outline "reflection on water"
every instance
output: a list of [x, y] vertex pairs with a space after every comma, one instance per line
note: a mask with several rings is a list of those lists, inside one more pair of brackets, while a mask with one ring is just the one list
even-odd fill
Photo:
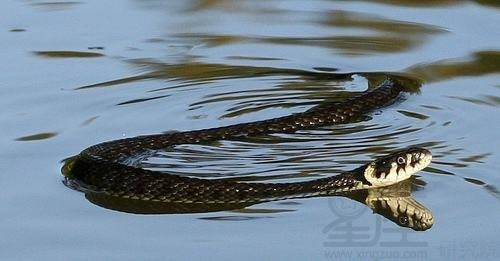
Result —
[[32, 2], [31, 5], [45, 11], [62, 11], [70, 9], [75, 7], [80, 4], [84, 3], [83, 2], [73, 1], [35, 1], [31, 0], [28, 2]]
[[[366, 205], [375, 213], [383, 216], [397, 225], [403, 227], [407, 227], [417, 231], [423, 231], [429, 229], [434, 223], [434, 219], [431, 211], [411, 197], [411, 190], [416, 188], [413, 184], [416, 180], [410, 179], [391, 186], [357, 191], [346, 193], [338, 193], [324, 196], [337, 197], [345, 197], [359, 202]], [[294, 211], [290, 209], [270, 209], [260, 210], [248, 208], [256, 203], [181, 203], [148, 201], [112, 196], [102, 193], [90, 192], [86, 192], [85, 197], [92, 203], [105, 208], [129, 213], [142, 214], [171, 214], [194, 213], [201, 213], [221, 211], [232, 211], [243, 214], [230, 216], [225, 215], [206, 218], [205, 219], [226, 221], [245, 220], [263, 217], [246, 216], [242, 213], [262, 213], [267, 214]], [[418, 182], [415, 184], [422, 184], [422, 182]]]
[[14, 29], [10, 29], [9, 32], [24, 32], [27, 30], [20, 28], [16, 28]]
[[370, 14], [339, 10], [330, 13], [325, 19], [324, 24], [328, 26], [364, 29], [368, 29], [387, 33], [391, 33], [399, 35], [407, 35], [415, 37], [419, 37], [423, 35], [443, 33], [447, 32], [446, 30], [432, 25], [427, 24], [411, 23], [403, 21], [388, 19]]
[[[350, 98], [365, 90], [357, 86], [358, 82], [374, 86], [390, 73], [358, 72], [344, 73], [328, 72], [327, 68], [317, 68], [311, 71], [294, 69], [276, 68], [203, 63], [186, 61], [178, 64], [168, 64], [146, 60], [133, 60], [128, 62], [139, 68], [149, 72], [135, 76], [78, 87], [77, 90], [108, 87], [148, 80], [162, 80], [167, 81], [167, 87], [152, 89], [146, 91], [151, 97], [136, 99], [121, 102], [115, 105], [123, 105], [169, 97], [171, 92], [204, 89], [211, 88], [211, 84], [231, 84], [230, 80], [254, 78], [263, 84], [254, 87], [250, 86], [241, 91], [230, 90], [226, 92], [205, 95], [203, 99], [190, 104], [190, 110], [199, 110], [210, 104], [225, 102], [235, 103], [233, 107], [226, 110], [227, 113], [220, 118], [240, 116], [244, 114], [274, 107], [300, 107], [306, 105], [316, 105], [318, 101], [336, 102]], [[399, 79], [403, 82], [407, 92], [418, 92], [421, 82], [407, 75]], [[344, 91], [346, 83], [355, 91]], [[274, 84], [274, 88], [268, 88]], [[398, 73], [392, 76], [397, 77]]]
[[[76, 90], [100, 87], [108, 87], [145, 80], [163, 80], [176, 81], [176, 85], [169, 88], [183, 88], [192, 86], [198, 84], [208, 84], [215, 80], [224, 80], [270, 76], [295, 76], [305, 80], [311, 78], [325, 81], [325, 84], [333, 80], [349, 79], [351, 74], [342, 74], [340, 73], [330, 74], [319, 72], [291, 69], [285, 69], [265, 67], [245, 66], [218, 64], [210, 64], [199, 62], [195, 62], [188, 60], [181, 63], [175, 64], [162, 63], [158, 61], [140, 59], [138, 60], [129, 60], [128, 62], [142, 70], [148, 72], [140, 75], [78, 87]], [[165, 90], [163, 89], [153, 89], [148, 92], [155, 92]]]
[[[158, 79], [167, 80], [174, 80], [179, 82], [177, 85], [169, 88], [186, 87], [202, 83], [206, 84], [216, 80], [221, 80], [270, 76], [294, 76], [302, 80], [304, 89], [311, 90], [321, 84], [326, 88], [331, 88], [332, 81], [350, 79], [351, 75], [356, 74], [364, 74], [361, 72], [343, 73], [327, 73], [323, 70], [315, 71], [248, 66], [244, 66], [217, 64], [210, 64], [188, 61], [178, 64], [167, 64], [149, 60], [130, 60], [129, 62], [140, 69], [150, 72], [137, 76], [125, 78], [79, 87], [78, 89], [113, 86], [121, 84], [132, 83], [137, 81]], [[428, 82], [448, 80], [456, 77], [475, 76], [497, 73], [500, 71], [500, 53], [497, 51], [481, 51], [473, 54], [471, 58], [465, 58], [449, 59], [442, 61], [437, 61], [432, 63], [415, 65], [404, 71], [410, 75], [423, 79]], [[56, 57], [63, 56], [69, 53], [82, 54], [79, 52], [37, 52], [47, 56]], [[164, 89], [155, 89], [148, 92], [156, 92]], [[287, 86], [286, 82], [281, 85]]]
[[205, 44], [212, 47], [218, 45], [224, 44], [247, 43], [259, 43], [285, 45], [297, 45], [311, 47], [311, 46], [332, 49], [337, 53], [341, 53], [347, 55], [361, 55], [371, 53], [382, 53], [403, 52], [413, 48], [421, 43], [416, 39], [410, 39], [394, 36], [352, 36], [348, 35], [344, 36], [307, 37], [251, 37], [239, 36], [217, 35], [189, 34], [176, 34], [178, 38], [199, 44]]
[[49, 139], [57, 135], [57, 133], [53, 132], [47, 132], [43, 133], [40, 133], [16, 138], [17, 141], [33, 141], [38, 140]]
[[86, 58], [99, 57], [103, 56], [103, 54], [92, 52], [87, 52], [67, 51], [36, 51], [38, 52], [34, 52], [34, 54], [42, 57], [51, 58]]
[[500, 51], [484, 51], [476, 52], [470, 57], [454, 59], [448, 59], [443, 61], [439, 61], [428, 64], [424, 64], [416, 65], [406, 70], [409, 73], [423, 79], [427, 82], [431, 82], [447, 80], [458, 77], [476, 76], [499, 73], [500, 71]]

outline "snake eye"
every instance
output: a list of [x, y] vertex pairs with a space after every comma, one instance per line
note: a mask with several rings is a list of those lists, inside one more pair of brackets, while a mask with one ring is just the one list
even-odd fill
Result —
[[398, 157], [397, 159], [397, 163], [400, 164], [404, 164], [406, 161], [406, 159], [402, 157]]
[[399, 219], [399, 223], [402, 225], [407, 225], [409, 220], [407, 216], [400, 216]]

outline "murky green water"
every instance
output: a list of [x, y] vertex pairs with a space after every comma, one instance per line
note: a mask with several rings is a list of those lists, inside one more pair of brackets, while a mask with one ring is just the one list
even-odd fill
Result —
[[[279, 259], [300, 260], [369, 259], [498, 260], [500, 201], [498, 167], [500, 157], [498, 137], [500, 94], [499, 1], [405, 1], [401, 0], [343, 1], [157, 1], [153, 0], [56, 2], [2, 1], [0, 12], [0, 133], [0, 181], [1, 187], [0, 260], [108, 260]], [[110, 210], [91, 203], [81, 194], [62, 185], [61, 161], [96, 143], [144, 134], [207, 128], [271, 118], [305, 110], [317, 104], [342, 100], [366, 89], [372, 80], [360, 75], [367, 72], [389, 72], [420, 78], [423, 82], [417, 93], [404, 95], [403, 99], [359, 122], [292, 134], [226, 141], [203, 145], [183, 145], [157, 155], [143, 163], [145, 167], [205, 178], [224, 177], [246, 180], [298, 181], [329, 175], [354, 168], [371, 159], [399, 148], [420, 144], [432, 151], [435, 160], [414, 183], [419, 186], [411, 195], [434, 214], [434, 225], [426, 231], [415, 231], [399, 226], [359, 203], [344, 197], [328, 197], [279, 201], [260, 204], [238, 210], [191, 214], [139, 215]]]

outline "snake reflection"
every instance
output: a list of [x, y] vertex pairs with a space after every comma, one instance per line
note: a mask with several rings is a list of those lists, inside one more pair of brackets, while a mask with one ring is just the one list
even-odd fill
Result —
[[[344, 197], [361, 203], [373, 210], [373, 213], [383, 216], [397, 225], [402, 227], [406, 227], [418, 231], [424, 231], [432, 227], [434, 220], [432, 212], [412, 197], [411, 192], [416, 189], [416, 184], [418, 180], [412, 178], [390, 186], [356, 191], [334, 193], [321, 196], [328, 197], [332, 197], [332, 200], [337, 200], [333, 197]], [[216, 204], [190, 203], [182, 203], [147, 201], [142, 200], [118, 197], [98, 192], [86, 191], [85, 196], [88, 201], [98, 206], [108, 209], [123, 212], [137, 214], [173, 214], [202, 213], [237, 210], [249, 207], [257, 203], [220, 203]]]

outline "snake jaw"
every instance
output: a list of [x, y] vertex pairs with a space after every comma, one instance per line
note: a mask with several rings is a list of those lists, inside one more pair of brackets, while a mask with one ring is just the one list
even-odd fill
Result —
[[363, 174], [365, 179], [370, 183], [372, 187], [379, 187], [391, 185], [407, 179], [417, 172], [423, 169], [429, 165], [433, 156], [428, 150], [421, 148], [411, 148], [405, 150], [399, 151], [378, 159], [372, 162], [366, 166]]

